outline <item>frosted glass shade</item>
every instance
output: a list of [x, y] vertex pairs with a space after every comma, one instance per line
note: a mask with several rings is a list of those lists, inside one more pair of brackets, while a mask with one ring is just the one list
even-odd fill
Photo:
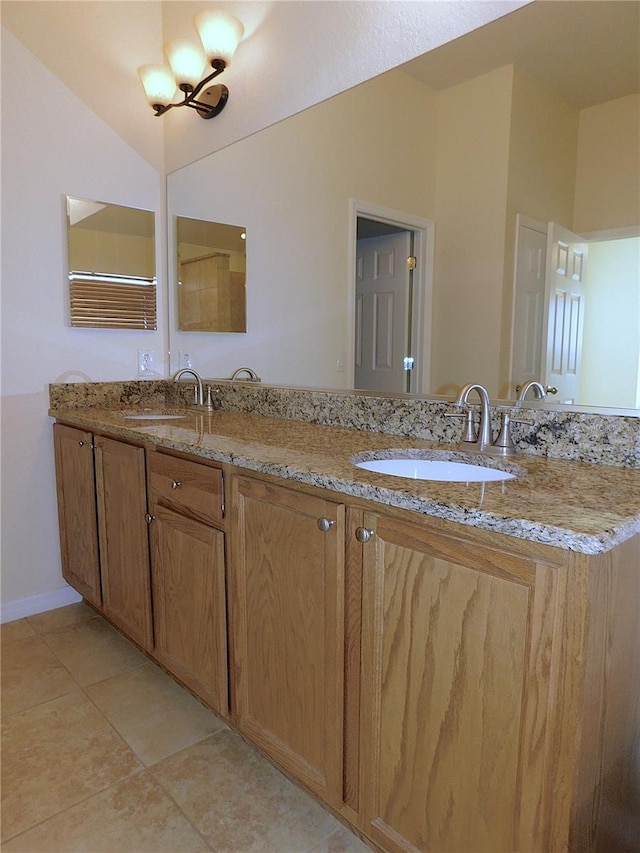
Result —
[[163, 49], [172, 70], [178, 86], [185, 84], [195, 88], [202, 78], [206, 62], [204, 54], [200, 47], [186, 39], [176, 39], [164, 44]]
[[138, 72], [147, 97], [148, 102], [151, 106], [162, 105], [166, 105], [172, 102], [176, 92], [176, 82], [169, 68], [163, 66], [147, 65], [139, 67]]
[[194, 25], [200, 36], [208, 62], [217, 59], [222, 59], [225, 64], [229, 64], [244, 33], [244, 26], [235, 16], [220, 10], [201, 12], [194, 17]]

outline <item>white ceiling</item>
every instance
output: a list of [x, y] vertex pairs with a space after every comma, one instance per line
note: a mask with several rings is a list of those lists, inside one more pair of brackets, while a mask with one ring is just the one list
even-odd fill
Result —
[[433, 88], [440, 90], [504, 66], [515, 64], [528, 71], [580, 109], [619, 97], [640, 92], [640, 3], [635, 0], [538, 0], [404, 65], [403, 70]]

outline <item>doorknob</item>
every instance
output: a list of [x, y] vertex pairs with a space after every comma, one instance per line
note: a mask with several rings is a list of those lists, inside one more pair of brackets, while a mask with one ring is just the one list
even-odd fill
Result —
[[321, 517], [317, 519], [317, 526], [319, 530], [323, 532], [327, 532], [334, 526], [336, 522], [325, 517]]

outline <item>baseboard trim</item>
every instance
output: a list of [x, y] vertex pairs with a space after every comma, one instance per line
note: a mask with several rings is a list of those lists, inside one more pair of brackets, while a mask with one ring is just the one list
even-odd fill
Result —
[[33, 615], [65, 606], [81, 601], [82, 597], [71, 587], [66, 587], [47, 593], [37, 595], [0, 605], [0, 623], [10, 622]]

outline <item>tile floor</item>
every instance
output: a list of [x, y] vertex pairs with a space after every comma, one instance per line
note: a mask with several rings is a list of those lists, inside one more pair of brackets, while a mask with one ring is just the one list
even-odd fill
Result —
[[145, 853], [217, 851], [221, 853], [365, 853], [370, 849], [278, 771], [87, 606], [81, 603], [2, 625], [2, 791], [1, 836], [3, 853], [73, 853]]

